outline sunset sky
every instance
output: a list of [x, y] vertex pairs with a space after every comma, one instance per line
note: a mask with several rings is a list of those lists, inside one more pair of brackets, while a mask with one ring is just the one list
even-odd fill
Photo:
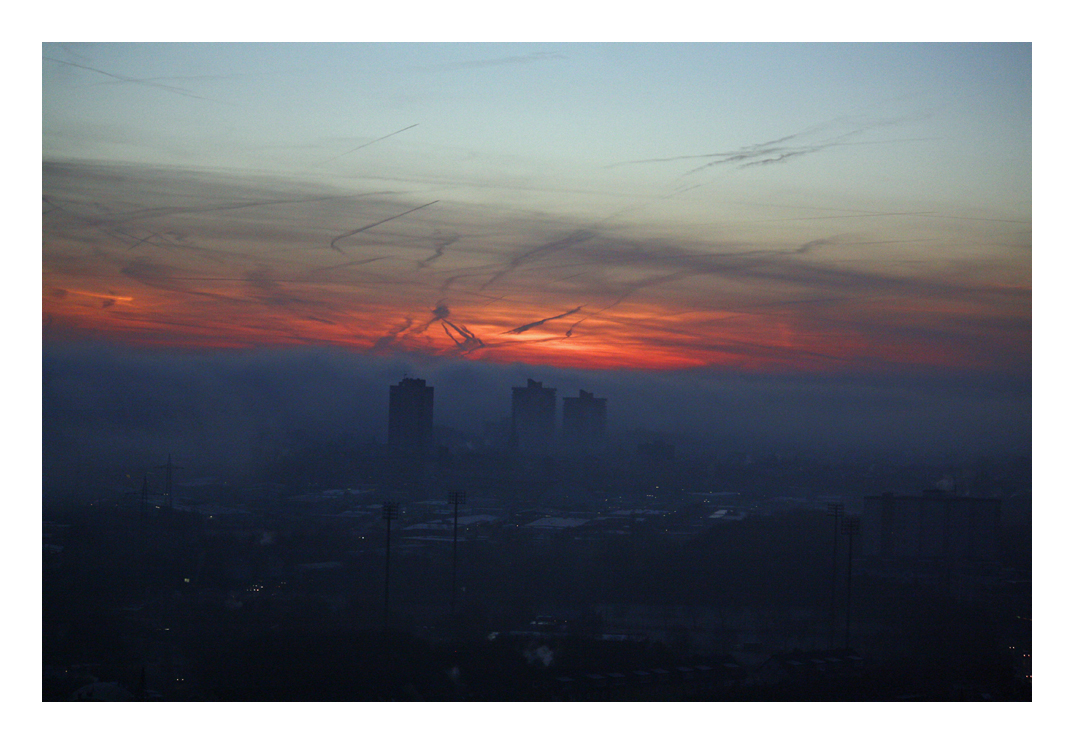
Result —
[[383, 357], [403, 353], [582, 369], [678, 370], [696, 368], [772, 373], [963, 371], [1029, 375], [1031, 333], [1031, 49], [1025, 44], [55, 44], [43, 44], [43, 340], [95, 339], [143, 347], [248, 348], [327, 345]]
[[[1066, 141], [1069, 42], [1049, 39], [1068, 28], [1062, 13], [1040, 3], [1021, 13], [972, 13], [965, 4], [708, 6], [553, 3], [531, 6], [410, 3], [380, 7], [205, 5], [199, 0], [181, 7], [40, 6], [44, 38], [787, 38], [1034, 39], [1037, 216], [1039, 235], [1032, 412], [1032, 88], [1030, 43], [639, 43], [19, 43], [13, 62], [34, 65], [40, 51], [42, 360], [39, 410], [32, 400], [26, 462], [42, 457], [43, 484], [25, 484], [32, 494], [87, 495], [92, 479], [115, 492], [171, 457], [191, 479], [253, 474], [258, 448], [300, 430], [326, 440], [342, 432], [385, 442], [389, 385], [412, 373], [436, 386], [436, 424], [475, 431], [510, 414], [511, 389], [532, 377], [568, 396], [583, 388], [609, 400], [609, 430], [711, 436], [712, 452], [867, 454], [880, 473], [898, 473], [903, 455], [966, 463], [980, 456], [1029, 457], [1033, 441], [1035, 487], [1061, 493], [1060, 470], [1068, 460], [1067, 376]], [[1065, 524], [1066, 500], [1050, 500], [1034, 551], [1064, 544], [1046, 533]], [[909, 716], [885, 728], [912, 737], [923, 729]], [[37, 170], [34, 120], [25, 140], [32, 172]], [[651, 734], [677, 733], [663, 715]], [[38, 105], [36, 80], [26, 105]]]

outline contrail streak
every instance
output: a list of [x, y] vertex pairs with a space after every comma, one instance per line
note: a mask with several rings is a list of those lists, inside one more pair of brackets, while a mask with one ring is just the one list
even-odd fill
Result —
[[325, 201], [335, 201], [373, 196], [394, 195], [400, 193], [393, 191], [380, 191], [346, 195], [314, 197], [294, 199], [262, 200], [204, 207], [180, 208], [150, 208], [112, 215], [111, 219], [123, 222], [138, 219], [143, 219], [157, 217], [170, 217], [180, 215], [237, 210], [254, 207], [290, 204], [301, 204]]
[[380, 257], [375, 257], [346, 262], [342, 264], [324, 267], [316, 267], [310, 270], [311, 274], [315, 273], [340, 269], [355, 266], [363, 265], [386, 259], [385, 255]]
[[123, 82], [139, 84], [179, 94], [185, 96], [202, 100], [212, 100], [205, 97], [194, 94], [184, 89], [153, 82], [149, 79], [137, 79], [111, 73], [95, 68], [46, 56], [43, 56], [44, 59], [58, 63], [98, 73], [115, 79]]
[[345, 252], [336, 245], [337, 241], [343, 239], [406, 215], [439, 202], [439, 199], [434, 201], [381, 220], [364, 226], [334, 238], [330, 244], [331, 248], [342, 254]]
[[[442, 327], [451, 340], [457, 345], [457, 349], [461, 354], [465, 355], [472, 351], [476, 348], [485, 346], [484, 342], [463, 325], [456, 325], [445, 318], [441, 320]], [[449, 327], [457, 332], [462, 338], [458, 339], [450, 332]]]
[[452, 70], [522, 64], [554, 59], [568, 59], [564, 55], [554, 52], [535, 52], [527, 55], [519, 55], [489, 59], [474, 60], [438, 65], [426, 68], [430, 70]]
[[512, 334], [520, 334], [530, 329], [541, 325], [548, 321], [560, 319], [572, 315], [581, 311], [584, 306], [578, 306], [576, 308], [561, 314], [520, 326], [503, 333]]
[[147, 242], [154, 238], [165, 240], [164, 238], [157, 233], [150, 233], [150, 235], [140, 239], [135, 243], [128, 247], [128, 250], [132, 249], [143, 243]]
[[356, 151], [400, 133], [418, 126], [418, 123], [414, 124], [378, 138], [338, 155], [333, 156], [325, 160], [315, 164], [318, 166], [323, 165], [332, 161], [350, 154]]
[[481, 286], [481, 290], [485, 289], [519, 267], [549, 253], [560, 251], [592, 239], [597, 235], [593, 231], [580, 229], [559, 240], [546, 243], [511, 259], [506, 267], [497, 272]]
[[449, 238], [436, 241], [434, 254], [426, 259], [417, 263], [417, 268], [421, 269], [426, 267], [433, 262], [441, 257], [445, 251], [447, 247], [458, 241], [460, 236], [454, 235]]

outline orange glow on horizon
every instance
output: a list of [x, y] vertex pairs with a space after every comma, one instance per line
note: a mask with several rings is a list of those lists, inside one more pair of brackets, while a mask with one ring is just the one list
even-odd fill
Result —
[[[108, 338], [138, 346], [220, 349], [328, 345], [379, 355], [401, 352], [464, 358], [505, 364], [520, 363], [595, 370], [624, 369], [663, 371], [712, 366], [749, 372], [814, 372], [879, 369], [918, 364], [946, 368], [989, 369], [998, 363], [952, 344], [928, 343], [884, 333], [870, 334], [787, 311], [775, 314], [663, 308], [652, 304], [625, 304], [604, 312], [572, 313], [517, 334], [508, 332], [534, 319], [459, 305], [441, 318], [427, 309], [427, 318], [412, 318], [385, 302], [318, 317], [316, 305], [309, 313], [283, 302], [278, 307], [252, 302], [239, 293], [214, 290], [216, 297], [175, 297], [173, 293], [145, 288], [136, 304], [131, 296], [68, 290], [64, 296], [46, 293], [43, 306], [48, 332], [70, 337], [87, 336]], [[923, 311], [889, 304], [876, 306], [869, 315], [883, 321]], [[469, 315], [480, 313], [492, 321], [466, 322]], [[944, 308], [935, 312], [943, 319]]]

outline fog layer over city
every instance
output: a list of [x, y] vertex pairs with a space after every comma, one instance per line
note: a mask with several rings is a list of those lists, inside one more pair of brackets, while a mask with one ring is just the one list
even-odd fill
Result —
[[346, 438], [359, 442], [386, 442], [389, 386], [405, 376], [424, 378], [437, 389], [433, 423], [477, 444], [486, 426], [510, 416], [511, 388], [533, 378], [567, 396], [584, 389], [608, 400], [610, 436], [661, 436], [688, 452], [786, 453], [834, 458], [870, 456], [915, 460], [966, 460], [981, 456], [1028, 456], [1031, 393], [1025, 379], [973, 373], [904, 375], [741, 375], [729, 371], [705, 369], [660, 373], [629, 371], [585, 371], [426, 358], [379, 357], [326, 348], [270, 350], [149, 350], [97, 343], [48, 344], [43, 359], [43, 415], [46, 494], [76, 491], [80, 480], [146, 467], [170, 452], [202, 473], [258, 478], [257, 453], [280, 445], [296, 430], [323, 441]]

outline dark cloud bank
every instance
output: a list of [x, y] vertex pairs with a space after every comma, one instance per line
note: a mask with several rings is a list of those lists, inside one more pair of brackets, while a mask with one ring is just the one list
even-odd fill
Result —
[[479, 434], [486, 423], [510, 415], [511, 388], [533, 378], [558, 389], [559, 396], [576, 395], [581, 387], [608, 399], [610, 428], [615, 436], [662, 436], [682, 444], [683, 452], [787, 452], [828, 457], [876, 457], [938, 460], [1030, 454], [1030, 379], [967, 374], [890, 376], [750, 375], [707, 369], [662, 373], [568, 370], [520, 365], [494, 365], [461, 359], [381, 357], [325, 348], [211, 351], [137, 350], [105, 343], [46, 343], [43, 355], [43, 463], [45, 491], [69, 491], [77, 484], [126, 470], [136, 473], [163, 463], [168, 454], [190, 466], [189, 476], [256, 477], [258, 454], [286, 442], [297, 431], [324, 441], [385, 442], [388, 386], [407, 375], [425, 378], [436, 390], [436, 425]]

